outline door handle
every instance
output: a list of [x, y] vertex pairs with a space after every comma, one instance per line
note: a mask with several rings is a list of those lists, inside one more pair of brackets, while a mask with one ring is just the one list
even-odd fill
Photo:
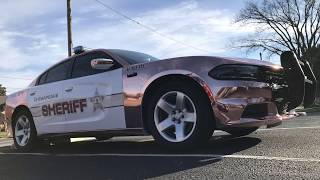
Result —
[[128, 78], [137, 76], [138, 75], [137, 72], [133, 72], [135, 73], [127, 74], [127, 76]]
[[30, 96], [34, 96], [36, 93], [37, 92], [34, 92], [30, 93]]
[[65, 91], [67, 92], [71, 92], [73, 89], [73, 87], [68, 87], [70, 88], [66, 88]]

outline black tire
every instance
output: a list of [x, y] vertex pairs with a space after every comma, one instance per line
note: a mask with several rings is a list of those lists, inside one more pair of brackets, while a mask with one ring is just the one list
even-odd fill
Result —
[[113, 136], [109, 136], [106, 135], [102, 136], [95, 136], [96, 140], [101, 141], [103, 141], [111, 139]]
[[[37, 133], [32, 116], [30, 112], [26, 110], [22, 110], [18, 112], [17, 113], [13, 119], [12, 128], [14, 143], [14, 145], [17, 150], [21, 151], [25, 151], [27, 152], [33, 150], [39, 143], [38, 136], [37, 138]], [[19, 128], [19, 124], [17, 127], [17, 125], [19, 118], [25, 117], [28, 119], [30, 126], [30, 135], [28, 139], [27, 138], [26, 143], [25, 145], [20, 145], [22, 144], [17, 142], [19, 141], [17, 140], [22, 139], [21, 136], [16, 136], [16, 128]]]
[[239, 137], [248, 135], [256, 131], [259, 127], [254, 127], [250, 128], [235, 128], [224, 130], [233, 136], [235, 137]]
[[[157, 142], [161, 145], [178, 150], [185, 149], [206, 143], [212, 136], [215, 126], [215, 122], [213, 117], [213, 113], [207, 96], [202, 90], [199, 86], [194, 83], [190, 82], [181, 81], [179, 82], [169, 82], [162, 84], [160, 88], [153, 92], [153, 96], [148, 99], [147, 110], [148, 125], [150, 132]], [[169, 141], [162, 136], [159, 132], [156, 125], [154, 118], [154, 114], [157, 103], [161, 97], [167, 93], [173, 91], [178, 92], [182, 92], [190, 98], [193, 103], [196, 110], [196, 121], [194, 130], [188, 138], [181, 142], [173, 142]]]

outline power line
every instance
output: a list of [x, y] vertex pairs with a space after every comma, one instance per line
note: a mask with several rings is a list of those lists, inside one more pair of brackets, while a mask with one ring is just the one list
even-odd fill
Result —
[[120, 16], [133, 22], [141, 27], [146, 29], [153, 33], [158, 35], [162, 37], [170, 40], [186, 47], [188, 47], [198, 51], [206, 52], [207, 53], [211, 53], [207, 50], [201, 49], [197, 47], [187, 44], [186, 43], [175, 39], [163, 33], [162, 33], [155, 29], [140, 22], [136, 20], [131, 18], [127, 15], [123, 13], [118, 10], [115, 9], [110, 6], [99, 0], [92, 0], [98, 3], [108, 9], [112, 11]]
[[24, 80], [29, 80], [27, 81], [32, 80], [34, 79], [28, 78], [17, 77], [7, 76], [0, 76], [1, 79], [11, 79]]

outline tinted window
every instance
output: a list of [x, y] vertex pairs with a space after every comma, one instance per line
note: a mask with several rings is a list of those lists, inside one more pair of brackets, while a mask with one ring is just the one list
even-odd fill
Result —
[[150, 55], [138, 52], [124, 50], [114, 49], [109, 49], [110, 52], [117, 55], [126, 61], [130, 64], [135, 64], [144, 63], [152, 61], [155, 61], [160, 60]]
[[63, 80], [67, 79], [69, 74], [72, 67], [72, 60], [68, 60], [62, 63], [57, 65], [49, 70], [47, 73], [46, 83], [48, 83]]
[[44, 84], [46, 80], [47, 73], [45, 73], [41, 75], [38, 82], [38, 85]]
[[122, 66], [114, 60], [114, 66], [111, 68], [107, 70], [101, 70], [93, 69], [91, 66], [91, 60], [99, 58], [112, 59], [111, 57], [106, 54], [102, 52], [93, 52], [95, 53], [91, 53], [81, 56], [77, 57], [74, 64], [72, 75], [73, 78], [79, 77], [91, 75], [108, 71], [116, 69], [120, 67]]

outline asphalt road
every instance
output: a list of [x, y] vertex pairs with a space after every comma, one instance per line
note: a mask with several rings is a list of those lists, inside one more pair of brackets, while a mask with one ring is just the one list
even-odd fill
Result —
[[320, 179], [320, 113], [305, 117], [301, 117], [293, 121], [284, 122], [281, 126], [271, 129], [261, 129], [250, 135], [238, 138], [232, 138], [226, 133], [218, 132], [213, 136], [208, 145], [190, 151], [174, 152], [164, 149], [155, 144], [151, 137], [121, 137], [102, 142], [96, 141], [85, 141], [75, 142], [68, 145], [43, 148], [28, 154], [16, 152], [10, 148], [11, 140], [0, 140], [0, 180], [6, 180], [18, 179], [47, 180], [56, 179], [60, 180], [67, 179], [77, 180], [82, 179], [88, 180], [93, 179], [205, 179]]

